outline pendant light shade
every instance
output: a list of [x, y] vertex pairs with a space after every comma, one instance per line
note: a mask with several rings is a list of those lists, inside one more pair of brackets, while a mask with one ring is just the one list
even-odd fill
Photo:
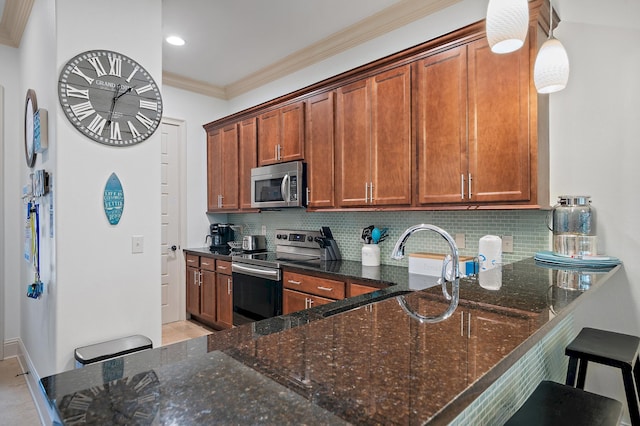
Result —
[[551, 37], [542, 45], [537, 55], [534, 67], [534, 82], [538, 93], [545, 94], [556, 92], [565, 88], [568, 80], [570, 68], [569, 67], [569, 61], [567, 53], [561, 42], [555, 38]]
[[489, 0], [486, 22], [486, 35], [492, 52], [497, 53], [507, 53], [512, 52], [518, 49], [523, 45], [527, 35], [529, 20], [528, 0]]

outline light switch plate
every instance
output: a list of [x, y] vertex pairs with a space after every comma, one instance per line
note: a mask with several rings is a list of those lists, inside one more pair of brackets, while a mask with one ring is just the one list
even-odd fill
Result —
[[132, 253], [135, 254], [139, 253], [143, 253], [144, 249], [144, 240], [143, 236], [138, 235], [134, 235], [133, 237], [132, 235]]
[[513, 236], [502, 236], [502, 250], [503, 252], [512, 253], [514, 249], [513, 247], [514, 241]]
[[466, 244], [465, 234], [463, 233], [458, 233], [456, 234], [455, 235], [455, 242], [456, 244], [459, 249], [465, 248]]

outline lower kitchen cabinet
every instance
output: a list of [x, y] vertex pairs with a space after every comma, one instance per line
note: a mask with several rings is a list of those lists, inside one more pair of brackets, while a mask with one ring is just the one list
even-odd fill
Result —
[[330, 303], [336, 301], [335, 299], [331, 299], [291, 290], [285, 288], [283, 291], [283, 314], [286, 314], [310, 308], [316, 306]]
[[349, 292], [348, 297], [352, 297], [360, 295], [369, 293], [380, 289], [380, 288], [358, 283], [352, 282], [348, 283]]
[[230, 262], [218, 260], [216, 262], [216, 279], [217, 319], [217, 323], [224, 328], [233, 328], [233, 302], [232, 291], [233, 287], [232, 283], [231, 268]]
[[186, 311], [196, 320], [216, 328], [229, 328], [233, 327], [232, 287], [231, 268], [230, 261], [216, 260], [209, 257], [186, 254]]
[[200, 272], [199, 268], [187, 266], [186, 271], [186, 309], [189, 314], [198, 315], [200, 314]]
[[216, 276], [215, 272], [205, 270], [201, 270], [201, 287], [200, 310], [200, 318], [208, 322], [216, 322]]
[[283, 276], [283, 314], [286, 314], [310, 308], [319, 305], [328, 303], [345, 298], [345, 282], [326, 278], [288, 271], [284, 271]]

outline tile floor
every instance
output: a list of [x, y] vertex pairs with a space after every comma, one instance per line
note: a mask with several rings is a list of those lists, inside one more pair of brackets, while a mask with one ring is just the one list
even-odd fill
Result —
[[[0, 425], [9, 425], [32, 426], [40, 425], [40, 419], [26, 382], [17, 358], [13, 357], [0, 361]], [[199, 324], [188, 320], [165, 324], [162, 328], [162, 346], [209, 334], [215, 331]]]

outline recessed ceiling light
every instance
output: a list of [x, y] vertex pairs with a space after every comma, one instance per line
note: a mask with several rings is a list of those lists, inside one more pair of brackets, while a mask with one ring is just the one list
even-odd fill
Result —
[[185, 40], [180, 37], [176, 36], [168, 36], [166, 39], [166, 41], [170, 44], [177, 46], [181, 46], [185, 44]]

